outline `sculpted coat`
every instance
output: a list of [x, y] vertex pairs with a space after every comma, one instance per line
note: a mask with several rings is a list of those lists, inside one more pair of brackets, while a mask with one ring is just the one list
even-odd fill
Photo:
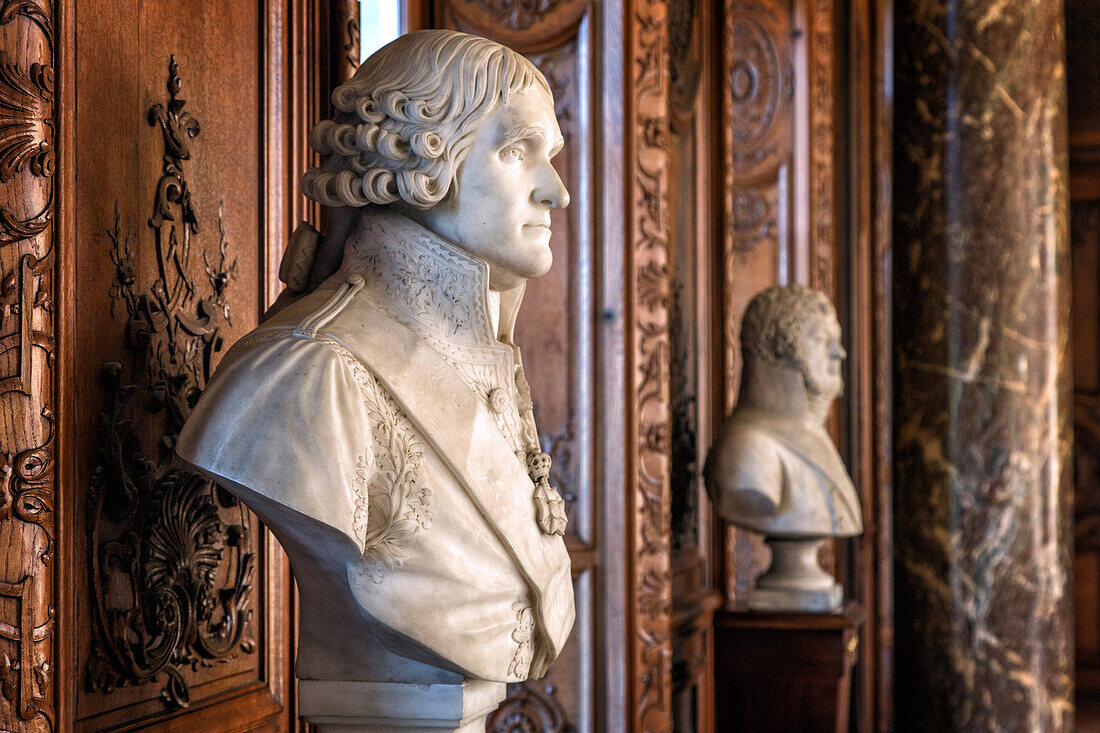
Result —
[[[275, 504], [306, 517], [312, 532], [339, 534], [347, 546], [345, 585], [326, 592], [351, 595], [367, 615], [391, 633], [402, 654], [476, 678], [514, 683], [540, 674], [561, 649], [575, 619], [569, 559], [561, 536], [541, 532], [536, 519], [535, 489], [525, 464], [525, 434], [535, 433], [517, 348], [496, 339], [490, 317], [486, 265], [402, 216], [382, 209], [366, 213], [349, 241], [342, 268], [319, 289], [285, 309], [233, 346], [221, 363], [188, 423], [205, 429], [184, 429], [177, 446], [177, 455], [225, 485], [245, 488], [250, 505]], [[510, 293], [500, 315], [509, 332], [522, 293]]]

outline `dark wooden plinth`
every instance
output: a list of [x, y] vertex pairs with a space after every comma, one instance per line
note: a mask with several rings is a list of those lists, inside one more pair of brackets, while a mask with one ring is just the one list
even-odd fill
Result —
[[829, 614], [799, 613], [766, 613], [722, 610], [715, 614], [715, 667], [717, 731], [751, 731], [755, 733], [848, 732], [851, 672], [856, 656], [860, 628], [866, 617], [865, 609], [851, 600], [840, 611]]

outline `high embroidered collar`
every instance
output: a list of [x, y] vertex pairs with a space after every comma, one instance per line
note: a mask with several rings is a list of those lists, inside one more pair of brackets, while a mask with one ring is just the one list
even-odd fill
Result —
[[383, 305], [398, 312], [427, 334], [461, 346], [499, 347], [502, 343], [514, 348], [513, 332], [525, 285], [500, 293], [499, 330], [494, 334], [489, 301], [489, 268], [487, 264], [403, 215], [382, 207], [366, 207], [347, 242], [340, 274], [345, 277], [357, 272], [363, 275], [371, 295]]

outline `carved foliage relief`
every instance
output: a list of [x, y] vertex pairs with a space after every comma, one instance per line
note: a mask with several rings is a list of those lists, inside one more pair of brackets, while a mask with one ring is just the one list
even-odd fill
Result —
[[[200, 134], [199, 122], [188, 113], [175, 58], [169, 62], [168, 101], [151, 106], [147, 119], [163, 138], [163, 162], [145, 238], [124, 229], [116, 208], [114, 228], [102, 234], [115, 269], [110, 292], [113, 316], [125, 320], [126, 363], [107, 362], [101, 370], [107, 400], [99, 424], [98, 463], [88, 490], [87, 545], [93, 637], [85, 672], [87, 690], [108, 694], [123, 686], [153, 685], [166, 707], [187, 707], [190, 702], [190, 687], [205, 670], [255, 652], [252, 630], [255, 520], [236, 499], [201, 475], [171, 467], [175, 439], [211, 374], [213, 356], [222, 348], [221, 328], [231, 324], [226, 292], [236, 278], [236, 259], [232, 259], [219, 210], [216, 248], [202, 251], [201, 264], [192, 249], [200, 229], [199, 212], [193, 207], [185, 169], [191, 157], [190, 141]], [[137, 249], [150, 240], [155, 257], [155, 278], [147, 285], [142, 282]]]
[[54, 728], [54, 468], [55, 255], [54, 250], [54, 133], [55, 129], [53, 11], [43, 0], [6, 0], [0, 4], [0, 45], [17, 53], [0, 53], [0, 411], [4, 420], [0, 433], [0, 545], [6, 549], [0, 556], [0, 730], [43, 731]]
[[668, 163], [670, 139], [669, 135], [668, 8], [664, 0], [636, 0], [630, 4], [627, 77], [629, 108], [628, 187], [632, 257], [632, 352], [634, 395], [632, 409], [636, 448], [632, 491], [633, 597], [634, 628], [631, 691], [633, 730], [662, 731], [671, 729], [671, 649], [670, 494], [669, 313], [671, 296]]

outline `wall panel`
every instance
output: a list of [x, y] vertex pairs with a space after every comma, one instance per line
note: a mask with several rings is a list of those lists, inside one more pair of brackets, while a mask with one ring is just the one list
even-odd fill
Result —
[[59, 437], [68, 445], [67, 486], [60, 500], [66, 514], [69, 614], [67, 618], [69, 722], [63, 729], [96, 730], [155, 726], [159, 729], [287, 730], [292, 724], [288, 568], [280, 550], [257, 520], [225, 491], [172, 465], [172, 442], [220, 356], [235, 339], [255, 326], [269, 296], [271, 264], [286, 235], [286, 110], [287, 7], [279, 3], [79, 3], [72, 10], [73, 150], [66, 177], [76, 183], [70, 203], [73, 233], [66, 261], [72, 267], [74, 300], [61, 311], [70, 329], [64, 347], [75, 365], [60, 388], [73, 397]]

